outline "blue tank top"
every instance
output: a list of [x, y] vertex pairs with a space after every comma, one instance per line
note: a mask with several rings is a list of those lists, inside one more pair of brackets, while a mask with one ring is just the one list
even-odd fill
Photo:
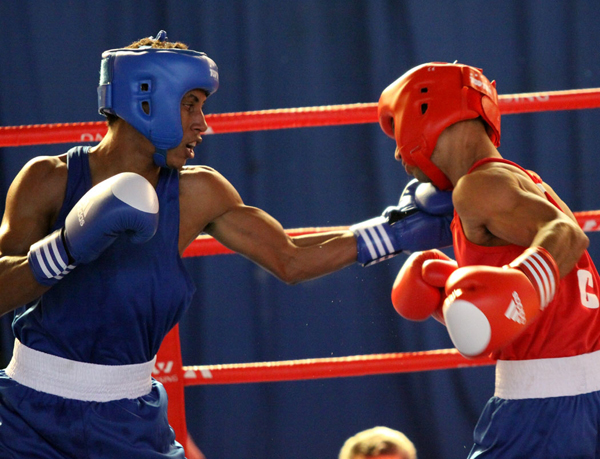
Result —
[[[88, 264], [80, 265], [37, 300], [17, 310], [13, 322], [14, 335], [25, 345], [39, 351], [78, 361], [108, 365], [141, 363], [151, 360], [157, 352], [164, 337], [177, 322], [190, 304], [195, 288], [178, 252], [179, 216], [179, 171], [162, 168], [156, 190], [159, 200], [159, 227], [154, 237], [146, 243], [133, 245], [125, 235], [120, 236], [98, 259]], [[75, 147], [67, 152], [68, 178], [65, 200], [52, 230], [62, 227], [69, 212], [83, 195], [91, 188], [91, 177], [88, 158], [89, 147]]]

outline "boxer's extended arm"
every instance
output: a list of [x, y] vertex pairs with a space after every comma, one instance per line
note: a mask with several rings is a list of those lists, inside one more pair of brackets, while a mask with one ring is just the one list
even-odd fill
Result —
[[[260, 209], [244, 205], [239, 195], [230, 183], [215, 171], [205, 168], [182, 172], [182, 178], [184, 182], [180, 199], [182, 203], [182, 217], [180, 241], [180, 250], [184, 249], [197, 235], [197, 228], [201, 228], [224, 245], [257, 263], [283, 281], [291, 284], [315, 278], [336, 271], [357, 261], [357, 256], [361, 251], [361, 245], [352, 231], [340, 231], [294, 237], [289, 237], [279, 223], [272, 217]], [[393, 229], [398, 234], [407, 231], [407, 239], [416, 240], [417, 234], [408, 235], [408, 228], [411, 224], [406, 222]], [[419, 210], [413, 205], [414, 211], [409, 214], [414, 217]], [[450, 225], [444, 216], [444, 229]], [[395, 248], [399, 252], [403, 248]]]
[[258, 264], [284, 282], [292, 284], [311, 279], [333, 272], [356, 262], [356, 244], [353, 234], [348, 231], [327, 233], [306, 237], [293, 238], [288, 236], [281, 225], [273, 218], [262, 210], [239, 203], [231, 208], [207, 227], [206, 231], [226, 246]]
[[291, 284], [318, 277], [342, 268], [356, 261], [356, 245], [354, 237], [350, 231], [343, 231], [294, 237], [288, 236], [279, 222], [262, 210], [244, 204], [236, 189], [221, 174], [210, 168], [202, 166], [184, 168], [180, 176], [180, 233], [179, 244], [180, 254], [201, 232], [205, 232], [230, 249], [253, 261], [283, 281]]

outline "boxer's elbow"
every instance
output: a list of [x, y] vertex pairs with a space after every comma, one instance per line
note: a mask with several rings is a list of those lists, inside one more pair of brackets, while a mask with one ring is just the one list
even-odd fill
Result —
[[289, 285], [294, 285], [318, 276], [317, 274], [313, 273], [311, 267], [307, 264], [305, 260], [296, 253], [293, 252], [288, 254], [283, 255], [270, 267], [269, 271], [281, 281]]
[[[568, 222], [562, 222], [558, 225], [565, 225], [565, 230], [560, 232], [560, 234], [565, 234], [565, 246], [569, 248], [569, 251], [573, 253], [573, 256], [579, 259], [588, 248], [590, 242], [588, 237], [578, 224], [574, 223]], [[570, 228], [566, 226], [570, 224]]]
[[574, 222], [564, 220], [556, 223], [554, 230], [555, 235], [554, 242], [551, 246], [550, 253], [554, 256], [562, 278], [568, 274], [574, 268], [576, 264], [588, 248], [590, 242], [588, 237], [578, 225]]
[[292, 263], [278, 265], [276, 269], [271, 270], [272, 274], [281, 281], [289, 285], [295, 285], [304, 281], [310, 278], [303, 271], [299, 269]]

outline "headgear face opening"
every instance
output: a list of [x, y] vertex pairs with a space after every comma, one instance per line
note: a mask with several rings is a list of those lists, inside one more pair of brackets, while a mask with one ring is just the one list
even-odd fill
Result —
[[158, 166], [166, 167], [166, 151], [179, 145], [183, 137], [180, 106], [182, 99], [187, 92], [196, 89], [201, 89], [209, 95], [215, 92], [219, 87], [218, 69], [214, 61], [203, 53], [187, 49], [142, 47], [135, 49], [122, 48], [105, 51], [102, 55], [100, 82], [98, 89], [98, 98], [99, 112], [104, 115], [112, 114], [125, 120], [151, 141], [156, 148], [154, 159]]
[[410, 70], [385, 89], [380, 98], [378, 106], [379, 123], [385, 133], [396, 140], [397, 146], [403, 160], [406, 164], [417, 167], [440, 189], [445, 190], [453, 188], [450, 180], [430, 159], [440, 134], [444, 129], [460, 121], [482, 117], [486, 124], [488, 135], [495, 146], [500, 146], [500, 113], [495, 82], [491, 82], [482, 74], [480, 69], [465, 65], [435, 62], [421, 65]]

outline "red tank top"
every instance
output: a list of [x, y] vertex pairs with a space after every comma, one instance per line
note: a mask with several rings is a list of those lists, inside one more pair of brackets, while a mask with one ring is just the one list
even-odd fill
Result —
[[[600, 278], [591, 258], [586, 250], [571, 272], [561, 280], [555, 299], [548, 305], [539, 318], [510, 344], [491, 356], [496, 359], [509, 360], [522, 360], [573, 356], [600, 350]], [[509, 245], [489, 247], [477, 245], [466, 239], [458, 213], [455, 212], [452, 224], [453, 242], [456, 259], [459, 266], [484, 265], [501, 267], [508, 264], [524, 251], [525, 247], [514, 245]], [[516, 167], [524, 171], [544, 192], [549, 201], [560, 209], [559, 205], [543, 188], [542, 181], [538, 176], [507, 160], [495, 158], [487, 158], [474, 164], [468, 173], [486, 162], [502, 162]]]

